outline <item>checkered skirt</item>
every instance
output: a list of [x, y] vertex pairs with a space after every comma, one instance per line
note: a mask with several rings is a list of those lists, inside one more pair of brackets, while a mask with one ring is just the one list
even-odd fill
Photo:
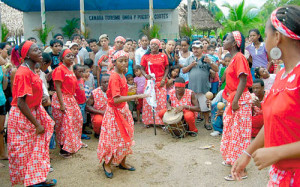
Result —
[[52, 134], [53, 134], [54, 122], [41, 105], [36, 108], [32, 108], [31, 111], [32, 114], [36, 119], [45, 129], [45, 133], [37, 135], [35, 126], [23, 115], [18, 107], [12, 106], [9, 116], [8, 123], [8, 141], [7, 145], [8, 149], [10, 178], [12, 186], [19, 184], [24, 184], [24, 186], [28, 186], [40, 183], [45, 181], [50, 168], [49, 145]]

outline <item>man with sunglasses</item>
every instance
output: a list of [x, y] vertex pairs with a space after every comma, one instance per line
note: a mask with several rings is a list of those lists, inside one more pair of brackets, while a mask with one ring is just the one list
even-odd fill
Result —
[[212, 128], [209, 122], [209, 110], [206, 104], [206, 100], [205, 93], [209, 91], [211, 86], [209, 79], [210, 71], [210, 69], [215, 70], [213, 71], [218, 72], [218, 66], [211, 61], [208, 57], [202, 54], [203, 50], [203, 46], [201, 42], [202, 41], [197, 40], [195, 41], [194, 41], [192, 45], [192, 49], [193, 55], [188, 58], [186, 63], [183, 69], [183, 73], [191, 72], [189, 74], [189, 83], [188, 88], [195, 92], [196, 98], [197, 98], [202, 112], [204, 116], [205, 122], [205, 123], [204, 127], [208, 130], [212, 130]]

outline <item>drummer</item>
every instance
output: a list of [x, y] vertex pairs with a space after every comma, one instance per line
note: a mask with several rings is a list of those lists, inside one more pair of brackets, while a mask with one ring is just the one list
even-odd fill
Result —
[[195, 121], [196, 113], [194, 112], [200, 112], [200, 107], [194, 92], [192, 90], [184, 88], [186, 87], [185, 81], [182, 77], [178, 77], [175, 81], [175, 89], [170, 90], [169, 94], [170, 96], [167, 103], [167, 109], [161, 110], [158, 115], [162, 119], [166, 111], [168, 111], [175, 107], [175, 112], [178, 113], [182, 111], [184, 115], [184, 119], [188, 125], [189, 127], [189, 131], [193, 132], [195, 133], [190, 133], [191, 136], [196, 136], [198, 131], [198, 130], [195, 125]]

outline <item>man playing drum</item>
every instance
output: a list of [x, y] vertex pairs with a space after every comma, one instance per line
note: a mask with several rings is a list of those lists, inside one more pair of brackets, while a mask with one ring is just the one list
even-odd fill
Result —
[[182, 77], [178, 77], [175, 81], [175, 89], [171, 90], [170, 90], [169, 94], [170, 96], [167, 103], [167, 109], [161, 110], [159, 113], [159, 117], [162, 118], [168, 109], [168, 111], [175, 107], [175, 113], [183, 112], [184, 120], [185, 120], [189, 127], [189, 131], [190, 131], [195, 133], [190, 133], [191, 136], [196, 136], [198, 131], [198, 130], [195, 125], [195, 116], [196, 118], [195, 112], [200, 112], [200, 107], [194, 92], [190, 89], [186, 89], [185, 86], [186, 86], [185, 81]]

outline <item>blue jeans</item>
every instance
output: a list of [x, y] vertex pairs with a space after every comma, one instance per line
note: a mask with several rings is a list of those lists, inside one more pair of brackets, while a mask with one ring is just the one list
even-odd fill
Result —
[[87, 123], [86, 122], [86, 112], [85, 111], [86, 103], [82, 104], [79, 104], [80, 109], [82, 114], [83, 120], [83, 124]]

